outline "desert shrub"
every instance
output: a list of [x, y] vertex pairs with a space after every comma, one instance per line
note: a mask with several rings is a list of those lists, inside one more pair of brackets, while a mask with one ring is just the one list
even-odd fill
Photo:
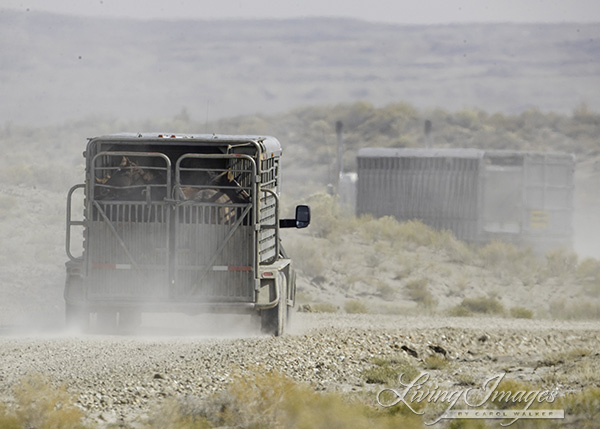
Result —
[[443, 356], [437, 355], [433, 355], [426, 357], [424, 360], [424, 368], [429, 370], [433, 370], [442, 369], [448, 366], [449, 365], [449, 361], [445, 358]]
[[436, 307], [438, 303], [431, 293], [428, 289], [428, 279], [424, 278], [412, 280], [405, 285], [405, 296], [410, 299], [414, 301], [419, 305], [427, 309], [431, 309]]
[[[522, 410], [527, 402], [523, 398], [530, 392], [538, 392], [543, 389], [538, 386], [511, 379], [503, 379], [498, 385], [490, 397], [490, 401], [488, 403], [499, 409], [508, 409], [513, 408]], [[530, 409], [541, 408], [547, 409], [555, 407], [555, 403], [547, 401], [539, 402], [537, 400], [532, 403]]]
[[333, 304], [329, 303], [314, 303], [316, 304], [311, 304], [311, 306], [312, 312], [319, 313], [337, 313], [339, 309], [338, 307]]
[[579, 263], [576, 270], [576, 276], [578, 280], [584, 284], [583, 290], [588, 296], [599, 297], [600, 295], [600, 261], [592, 258], [586, 258]]
[[510, 309], [510, 313], [513, 318], [532, 319], [534, 314], [532, 310], [519, 306], [517, 306]]
[[577, 268], [578, 257], [576, 253], [562, 248], [557, 248], [546, 253], [546, 266], [545, 270], [548, 276], [553, 277], [559, 277], [563, 278], [575, 272]]
[[568, 394], [559, 400], [557, 405], [565, 410], [565, 414], [575, 420], [577, 428], [596, 428], [600, 417], [600, 387], [589, 387], [578, 393]]
[[531, 248], [522, 249], [512, 244], [500, 241], [493, 241], [479, 249], [478, 254], [482, 262], [483, 267], [498, 274], [512, 276], [528, 282], [530, 277], [536, 275], [540, 269], [539, 264]]
[[147, 421], [147, 427], [152, 428], [177, 429], [208, 429], [214, 427], [210, 422], [203, 414], [202, 404], [194, 403], [190, 401], [181, 401], [171, 398], [162, 403], [152, 411]]
[[496, 299], [497, 298], [480, 296], [481, 297], [469, 298], [465, 298], [460, 305], [465, 308], [474, 313], [491, 314], [502, 314], [505, 310], [503, 304]]
[[344, 309], [346, 313], [353, 314], [361, 314], [368, 313], [369, 311], [368, 306], [364, 303], [360, 301], [356, 300], [352, 300], [350, 301], [346, 301], [344, 305]]
[[451, 262], [467, 264], [472, 264], [475, 257], [475, 255], [470, 247], [464, 242], [457, 239], [451, 231], [447, 230], [442, 230], [433, 235], [433, 242], [432, 244], [435, 249], [445, 252]]
[[557, 377], [557, 381], [562, 384], [588, 386], [593, 385], [597, 385], [598, 377], [598, 363], [595, 359], [585, 358], [581, 358], [563, 368], [565, 372]]
[[570, 350], [546, 354], [543, 359], [538, 362], [538, 366], [554, 367], [551, 374], [551, 378], [555, 384], [574, 385], [588, 386], [593, 385], [597, 385], [598, 359], [597, 355], [593, 354], [589, 350], [581, 348], [575, 348]]
[[0, 428], [7, 429], [22, 429], [23, 425], [14, 413], [7, 408], [4, 404], [0, 403]]
[[581, 280], [596, 281], [600, 279], [600, 260], [592, 258], [584, 258], [578, 265], [576, 271], [577, 278]]
[[379, 281], [376, 286], [377, 293], [385, 300], [387, 301], [391, 301], [395, 298], [396, 292], [396, 290], [391, 286], [387, 283], [383, 281]]
[[338, 232], [341, 228], [340, 222], [341, 214], [337, 197], [324, 193], [317, 193], [312, 195], [308, 198], [306, 203], [311, 206], [311, 224], [308, 232], [313, 236], [321, 238], [329, 238], [333, 235], [338, 236]]
[[[199, 422], [207, 421], [214, 427], [268, 428], [275, 427], [311, 428], [343, 428], [350, 427], [358, 429], [376, 427], [386, 428], [401, 427], [413, 428], [423, 426], [418, 416], [399, 413], [391, 413], [381, 409], [376, 410], [356, 399], [336, 393], [316, 393], [309, 385], [298, 383], [279, 373], [257, 371], [249, 375], [236, 377], [224, 392], [216, 395], [203, 403], [180, 407], [186, 419], [195, 419]], [[171, 421], [177, 422], [181, 417], [176, 414]], [[161, 427], [178, 427], [173, 424]], [[206, 427], [204, 426], [187, 426], [191, 427]]]
[[451, 287], [451, 294], [454, 295], [462, 295], [462, 294], [465, 290], [469, 284], [469, 278], [465, 275], [461, 275]]
[[474, 386], [475, 384], [475, 378], [473, 374], [469, 372], [463, 372], [459, 373], [455, 376], [456, 382], [459, 386]]
[[538, 362], [538, 366], [555, 366], [563, 364], [578, 359], [588, 356], [591, 352], [589, 350], [580, 348], [576, 348], [570, 350], [551, 353], [545, 355], [543, 359]]
[[73, 403], [71, 397], [64, 386], [54, 387], [50, 380], [38, 375], [29, 375], [24, 378], [13, 388], [16, 408], [13, 412], [0, 403], [0, 428], [46, 428], [50, 429], [69, 428], [78, 428], [83, 427], [82, 420], [83, 414]]
[[375, 269], [381, 264], [382, 260], [380, 253], [370, 253], [365, 259], [365, 265], [370, 268]]
[[419, 375], [419, 371], [407, 361], [401, 358], [399, 359], [383, 359], [379, 358], [373, 360], [373, 366], [363, 371], [362, 375], [367, 384], [383, 384], [393, 386], [398, 385], [399, 377], [402, 377], [403, 381], [412, 380]]
[[370, 216], [364, 216], [359, 219], [358, 225], [360, 234], [363, 239], [368, 242], [373, 242], [381, 240], [389, 241], [398, 247], [411, 249], [415, 246], [427, 246], [435, 243], [435, 237], [438, 232], [419, 221], [409, 221], [401, 223], [391, 216], [387, 216], [376, 219]]
[[446, 314], [451, 317], [469, 317], [473, 316], [473, 312], [468, 308], [462, 305], [458, 305], [451, 307], [446, 310]]

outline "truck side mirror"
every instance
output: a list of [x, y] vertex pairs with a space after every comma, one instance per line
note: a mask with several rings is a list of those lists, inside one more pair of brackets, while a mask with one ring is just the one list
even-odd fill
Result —
[[296, 223], [296, 228], [304, 228], [310, 225], [310, 207], [306, 205], [300, 205], [296, 207], [296, 213], [295, 217]]
[[310, 207], [305, 205], [297, 205], [296, 210], [295, 219], [281, 219], [279, 222], [279, 228], [291, 228], [293, 227], [298, 228], [306, 228], [310, 223]]

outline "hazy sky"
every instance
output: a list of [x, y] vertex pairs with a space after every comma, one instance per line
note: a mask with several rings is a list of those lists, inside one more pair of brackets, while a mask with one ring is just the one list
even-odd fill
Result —
[[312, 16], [329, 16], [349, 17], [377, 22], [412, 24], [484, 22], [600, 22], [600, 0], [366, 0], [169, 0], [0, 0], [0, 8], [97, 16], [130, 17], [142, 19], [170, 19], [189, 18], [193, 19], [262, 18], [282, 18]]

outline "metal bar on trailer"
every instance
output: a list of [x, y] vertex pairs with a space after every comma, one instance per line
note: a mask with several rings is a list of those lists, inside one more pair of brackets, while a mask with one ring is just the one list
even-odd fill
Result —
[[113, 233], [119, 244], [123, 249], [133, 265], [136, 269], [140, 269], [137, 263], [134, 259], [123, 240], [119, 235], [114, 226], [110, 220], [107, 216], [102, 208], [97, 201], [93, 201], [94, 206], [95, 206], [105, 222], [108, 226], [112, 233]]
[[[158, 152], [145, 152], [123, 151], [103, 151], [94, 156], [91, 162], [90, 189], [90, 199], [95, 197], [94, 191], [96, 175], [95, 175], [97, 159], [102, 156], [122, 156], [145, 157], [149, 157], [160, 158], [164, 160], [166, 164], [164, 168], [162, 167], [144, 166], [139, 168], [151, 169], [154, 170], [166, 170], [167, 174], [166, 185], [153, 185], [159, 187], [166, 186], [167, 192], [167, 196], [171, 188], [171, 177], [170, 179], [171, 161], [165, 154]], [[124, 189], [129, 189], [137, 187], [142, 187], [142, 185], [135, 185], [137, 186], [120, 187]], [[114, 167], [114, 169], [118, 169], [118, 167]], [[105, 169], [104, 167], [99, 169]]]
[[67, 206], [66, 237], [66, 253], [71, 261], [75, 261], [78, 259], [73, 256], [70, 248], [71, 242], [71, 226], [85, 226], [86, 224], [85, 220], [83, 221], [71, 221], [72, 209], [72, 194], [78, 189], [85, 188], [85, 184], [79, 184], [72, 187], [69, 191], [67, 197]]
[[211, 271], [214, 263], [221, 253], [231, 238], [243, 221], [245, 216], [246, 216], [252, 207], [249, 204], [242, 213], [241, 215], [231, 227], [231, 228], [227, 235], [223, 240], [223, 241], [212, 257], [212, 258], [207, 265], [207, 269], [203, 272], [196, 285], [192, 292], [195, 292], [198, 288], [199, 284], [203, 281], [207, 273]]
[[[258, 235], [259, 231], [258, 224], [258, 218], [259, 208], [258, 203], [259, 199], [257, 195], [260, 184], [260, 176], [258, 176], [258, 164], [252, 156], [244, 154], [205, 154], [190, 153], [182, 155], [177, 161], [175, 168], [175, 188], [181, 189], [181, 179], [180, 175], [181, 163], [184, 159], [244, 159], [250, 162], [250, 169], [247, 171], [252, 174], [251, 189], [251, 204], [247, 205], [239, 219], [234, 223], [231, 229], [212, 258], [208, 265], [208, 269], [204, 271], [194, 288], [192, 293], [196, 291], [201, 283], [224, 248], [242, 222], [246, 215], [250, 212], [251, 224], [253, 230], [252, 239], [252, 259], [251, 264], [254, 275], [255, 281], [258, 282], [258, 268], [259, 260]], [[261, 149], [257, 142], [253, 142], [256, 146], [257, 150], [257, 154], [261, 153]], [[179, 243], [175, 242], [175, 248], [179, 249]], [[185, 201], [178, 201], [178, 204], [185, 204]], [[176, 199], [182, 197], [177, 192]], [[178, 239], [176, 234], [176, 240]]]
[[275, 222], [273, 226], [269, 225], [261, 225], [261, 228], [270, 229], [275, 229], [275, 234], [274, 238], [275, 240], [275, 253], [274, 260], [267, 263], [266, 264], [272, 263], [276, 261], [279, 255], [280, 251], [279, 228], [278, 229], [279, 221], [279, 198], [274, 190], [265, 188], [260, 190], [265, 193], [270, 193], [274, 197], [275, 201]]

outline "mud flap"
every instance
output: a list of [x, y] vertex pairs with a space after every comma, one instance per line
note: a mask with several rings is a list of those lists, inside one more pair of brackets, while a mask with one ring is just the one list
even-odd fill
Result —
[[278, 293], [279, 299], [277, 305], [270, 309], [262, 310], [261, 315], [261, 329], [263, 333], [278, 336], [280, 336], [284, 334], [289, 317], [289, 308], [287, 304], [287, 283], [285, 275], [281, 275], [275, 284], [274, 287], [278, 288]]

